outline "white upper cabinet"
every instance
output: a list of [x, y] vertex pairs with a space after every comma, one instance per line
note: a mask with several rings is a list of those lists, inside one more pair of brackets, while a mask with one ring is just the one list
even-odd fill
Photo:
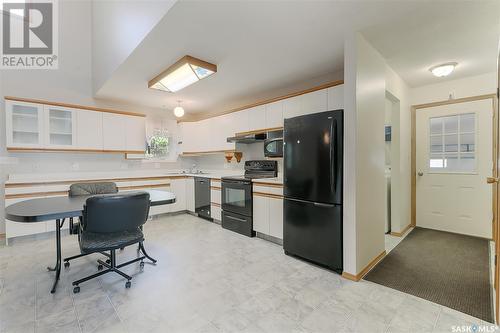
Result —
[[76, 134], [77, 129], [76, 122], [76, 116], [77, 110], [75, 109], [65, 108], [53, 106], [44, 106], [44, 113], [45, 122], [44, 127], [44, 139], [45, 147], [50, 148], [77, 148], [76, 139], [77, 135]]
[[6, 110], [6, 142], [8, 148], [41, 148], [44, 144], [44, 112], [43, 105], [21, 102], [7, 101], [5, 102]]
[[145, 152], [146, 148], [146, 142], [145, 117], [131, 116], [124, 116], [126, 124], [126, 151], [132, 151]]
[[227, 142], [227, 138], [234, 136], [233, 119], [230, 113], [213, 118], [211, 124], [210, 134], [215, 145], [212, 150], [231, 150], [235, 148], [235, 144]]
[[318, 90], [313, 92], [302, 95], [302, 103], [301, 108], [302, 114], [309, 114], [321, 112], [328, 111], [328, 100], [327, 89]]
[[249, 109], [245, 109], [247, 110], [244, 110], [232, 113], [233, 115], [233, 129], [234, 133], [237, 133], [246, 132], [250, 130], [249, 121]]
[[302, 115], [302, 101], [303, 95], [299, 95], [301, 96], [297, 96], [283, 100], [283, 118], [290, 118]]
[[104, 112], [102, 116], [103, 118], [102, 126], [103, 132], [103, 149], [110, 151], [126, 151], [126, 119], [123, 115]]
[[194, 136], [196, 132], [196, 122], [183, 122], [182, 124], [181, 122], [182, 130], [182, 145], [181, 150], [183, 153], [197, 151], [196, 147], [195, 136]]
[[271, 103], [265, 105], [266, 113], [266, 128], [270, 128], [283, 127], [283, 101], [279, 101]]
[[76, 116], [77, 122], [77, 127], [76, 131], [77, 135], [77, 147], [80, 149], [88, 149], [103, 150], [103, 134], [102, 130], [103, 114], [102, 112], [82, 110], [77, 110]]
[[342, 84], [343, 85], [339, 85], [332, 87], [328, 88], [328, 110], [332, 110], [343, 109], [344, 107], [344, 85]]
[[246, 110], [248, 113], [248, 129], [249, 131], [258, 130], [266, 128], [266, 110], [265, 105], [261, 105], [261, 106], [254, 107]]

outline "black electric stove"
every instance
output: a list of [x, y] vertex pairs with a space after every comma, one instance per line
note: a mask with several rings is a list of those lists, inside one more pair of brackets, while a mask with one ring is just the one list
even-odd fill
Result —
[[245, 161], [245, 172], [244, 176], [230, 177], [222, 177], [222, 227], [242, 234], [251, 237], [255, 236], [253, 229], [253, 218], [252, 220], [253, 208], [252, 179], [267, 178], [272, 178], [277, 177], [277, 161], [264, 160]]

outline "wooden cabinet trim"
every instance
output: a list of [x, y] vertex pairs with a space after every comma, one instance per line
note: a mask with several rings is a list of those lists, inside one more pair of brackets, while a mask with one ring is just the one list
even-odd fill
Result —
[[188, 120], [181, 120], [177, 122], [194, 122], [219, 116], [236, 112], [271, 103], [287, 99], [309, 93], [316, 91], [325, 89], [339, 85], [341, 85], [345, 82], [342, 80], [337, 80], [328, 83], [304, 90], [273, 98], [257, 102], [247, 105], [222, 112], [215, 114], [208, 115], [206, 114], [194, 117]]
[[72, 152], [95, 153], [109, 153], [132, 154], [144, 154], [144, 151], [137, 151], [117, 150], [113, 150], [91, 149], [67, 148], [39, 148], [17, 147], [7, 147], [7, 151], [14, 152]]
[[213, 186], [209, 187], [213, 190], [216, 190], [220, 191], [221, 189], [221, 187]]
[[141, 177], [119, 178], [111, 178], [91, 179], [81, 180], [81, 179], [58, 181], [29, 182], [24, 183], [24, 182], [13, 183], [9, 183], [5, 184], [5, 188], [29, 187], [33, 186], [54, 185], [61, 185], [77, 183], [96, 182], [103, 182], [107, 181], [116, 182], [137, 181], [154, 180], [177, 179], [184, 179], [191, 178], [188, 176], [160, 176], [156, 177]]
[[9, 101], [24, 102], [30, 103], [47, 105], [60, 107], [77, 109], [82, 110], [102, 112], [109, 113], [119, 114], [124, 115], [141, 117], [145, 117], [147, 115], [133, 112], [115, 110], [106, 108], [87, 106], [65, 103], [34, 99], [22, 98], [10, 96], [5, 96], [4, 99]]
[[232, 150], [222, 150], [204, 151], [196, 151], [184, 152], [183, 151], [182, 156], [193, 156], [202, 155], [213, 154], [232, 153], [236, 151], [235, 149], [230, 149]]
[[212, 206], [221, 207], [221, 204], [213, 202], [211, 202], [211, 204]]
[[[34, 192], [30, 193], [12, 194], [6, 194], [5, 199], [23, 198], [42, 197], [47, 196], [68, 195], [68, 191], [46, 191], [44, 192]], [[142, 185], [137, 185], [118, 187], [119, 190], [125, 190], [144, 189], [153, 188], [166, 187], [170, 187], [170, 183], [163, 183], [165, 184]]]
[[250, 131], [242, 132], [235, 133], [235, 136], [244, 136], [252, 134], [256, 134], [265, 133], [272, 131], [279, 131], [284, 129], [284, 127], [273, 127], [271, 128], [266, 128], [254, 130]]
[[266, 187], [283, 188], [283, 184], [272, 183], [262, 182], [253, 182], [253, 185]]
[[266, 197], [277, 199], [283, 199], [283, 195], [272, 194], [268, 193], [257, 192], [253, 192], [253, 195], [257, 196]]

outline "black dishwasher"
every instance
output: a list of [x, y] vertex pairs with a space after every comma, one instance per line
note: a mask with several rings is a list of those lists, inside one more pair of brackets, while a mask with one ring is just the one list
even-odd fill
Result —
[[197, 213], [199, 217], [206, 218], [204, 219], [212, 220], [211, 215], [210, 202], [211, 198], [210, 191], [210, 179], [201, 177], [195, 177], [195, 213]]

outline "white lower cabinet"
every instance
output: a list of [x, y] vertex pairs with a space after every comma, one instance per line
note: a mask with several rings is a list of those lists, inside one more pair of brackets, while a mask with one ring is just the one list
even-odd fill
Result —
[[172, 179], [170, 182], [170, 189], [169, 191], [175, 194], [176, 198], [176, 202], [174, 204], [168, 205], [166, 206], [170, 206], [170, 212], [174, 212], [187, 210], [186, 209], [186, 181], [190, 179]]
[[211, 204], [211, 216], [214, 220], [221, 221], [221, 207], [217, 205]]
[[185, 187], [186, 189], [185, 194], [186, 192], [186, 200], [185, 198], [186, 204], [186, 210], [187, 210], [194, 213], [195, 211], [195, 193], [194, 178], [191, 177], [186, 179]]
[[253, 227], [254, 231], [259, 232], [263, 234], [269, 235], [269, 199], [270, 198], [258, 195], [253, 195]]
[[283, 198], [270, 197], [268, 198], [269, 214], [269, 235], [283, 240]]

